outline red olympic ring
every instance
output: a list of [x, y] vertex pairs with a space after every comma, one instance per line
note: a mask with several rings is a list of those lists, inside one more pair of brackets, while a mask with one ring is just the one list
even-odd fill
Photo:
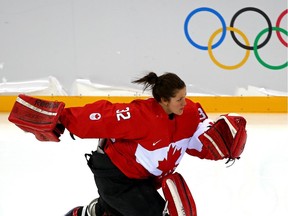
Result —
[[[279, 16], [276, 22], [276, 27], [280, 28], [279, 27], [281, 22], [284, 16], [288, 13], [288, 9], [287, 9], [283, 11]], [[276, 31], [277, 36], [280, 41], [284, 46], [288, 47], [288, 43], [283, 39], [280, 33], [280, 31]]]

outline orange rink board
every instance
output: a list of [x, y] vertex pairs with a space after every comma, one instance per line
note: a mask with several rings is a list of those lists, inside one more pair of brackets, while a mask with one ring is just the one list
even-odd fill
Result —
[[[200, 103], [206, 112], [223, 113], [229, 112], [248, 113], [288, 113], [288, 97], [284, 96], [230, 96], [188, 96], [187, 98]], [[46, 100], [59, 101], [63, 101], [67, 107], [78, 106], [82, 106], [88, 103], [92, 103], [95, 101], [103, 99], [108, 100], [112, 102], [123, 103], [128, 103], [135, 99], [145, 99], [148, 97], [128, 96], [35, 96], [35, 97]], [[0, 112], [10, 112], [17, 97], [18, 96], [0, 96]]]

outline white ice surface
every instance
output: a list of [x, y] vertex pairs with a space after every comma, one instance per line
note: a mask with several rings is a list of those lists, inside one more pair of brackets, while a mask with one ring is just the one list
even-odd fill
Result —
[[[197, 207], [198, 216], [272, 216], [283, 216], [288, 215], [288, 125], [287, 114], [243, 114], [247, 119], [248, 140], [242, 157], [231, 168], [226, 168], [225, 161], [209, 161], [191, 157], [186, 155], [177, 169], [185, 178], [194, 197]], [[25, 133], [7, 120], [8, 114], [0, 114], [0, 216], [13, 216], [17, 215], [30, 216], [59, 216], [63, 215], [74, 206], [86, 204], [98, 195], [92, 174], [86, 164], [84, 154], [94, 150], [97, 142], [96, 140], [72, 140], [67, 132], [62, 136], [61, 143], [47, 143], [37, 141], [32, 134]], [[217, 114], [210, 114], [210, 118], [216, 118]]]

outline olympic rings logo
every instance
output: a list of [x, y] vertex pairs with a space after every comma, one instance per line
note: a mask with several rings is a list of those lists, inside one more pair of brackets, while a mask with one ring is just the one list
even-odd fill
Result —
[[[285, 10], [278, 16], [275, 27], [273, 27], [269, 18], [263, 11], [257, 8], [251, 7], [247, 7], [242, 9], [235, 13], [230, 22], [230, 27], [226, 26], [224, 18], [215, 10], [211, 8], [205, 7], [200, 7], [190, 12], [185, 21], [184, 28], [185, 35], [190, 44], [195, 47], [201, 50], [208, 50], [209, 56], [214, 63], [219, 67], [224, 69], [231, 70], [239, 68], [245, 64], [249, 57], [251, 49], [253, 50], [256, 58], [260, 64], [267, 68], [274, 70], [277, 70], [285, 68], [288, 66], [288, 62], [287, 61], [280, 65], [271, 65], [265, 62], [260, 56], [258, 50], [266, 45], [269, 41], [272, 35], [272, 31], [276, 31], [277, 36], [279, 40], [284, 46], [288, 47], [287, 41], [284, 40], [281, 33], [288, 35], [288, 31], [280, 27], [280, 24], [284, 16], [288, 14], [288, 9]], [[192, 17], [199, 12], [209, 12], [213, 14], [220, 20], [222, 27], [214, 32], [210, 37], [207, 46], [203, 46], [196, 43], [190, 36], [188, 30], [189, 22]], [[259, 32], [254, 41], [253, 46], [251, 46], [247, 37], [243, 32], [238, 29], [234, 27], [235, 19], [241, 14], [248, 11], [253, 11], [258, 13], [264, 17], [268, 25], [268, 27]], [[238, 64], [232, 65], [225, 65], [219, 62], [214, 56], [212, 50], [218, 47], [224, 40], [226, 36], [226, 31], [230, 31], [232, 38], [237, 45], [246, 50], [244, 57]], [[236, 38], [235, 33], [239, 34], [242, 38], [245, 44], [242, 43]], [[260, 39], [266, 32], [267, 34], [265, 40], [260, 44], [258, 44]], [[217, 42], [213, 44], [214, 38], [221, 33], [221, 37]]]

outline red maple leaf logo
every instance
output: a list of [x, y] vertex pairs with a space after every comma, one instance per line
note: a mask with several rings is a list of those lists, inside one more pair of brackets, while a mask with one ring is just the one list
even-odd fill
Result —
[[165, 159], [161, 161], [159, 161], [158, 169], [162, 171], [164, 172], [162, 173], [168, 173], [173, 171], [176, 166], [176, 162], [180, 156], [181, 154], [181, 149], [177, 150], [176, 148], [171, 146], [170, 146], [167, 154], [167, 158], [163, 158]]

